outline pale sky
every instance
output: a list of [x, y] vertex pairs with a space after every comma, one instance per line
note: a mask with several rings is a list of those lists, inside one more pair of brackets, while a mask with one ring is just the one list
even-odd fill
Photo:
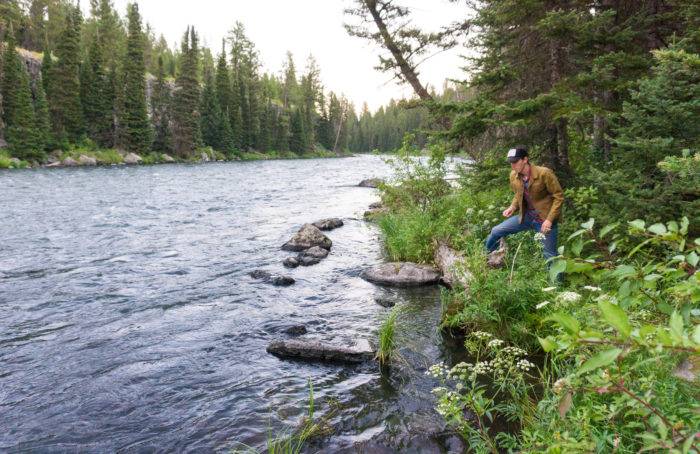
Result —
[[[365, 100], [372, 112], [390, 100], [413, 95], [411, 87], [396, 85], [389, 74], [381, 73], [373, 68], [378, 64], [378, 49], [362, 39], [349, 36], [342, 25], [347, 20], [342, 10], [352, 4], [349, 0], [138, 0], [143, 21], [150, 24], [157, 37], [162, 33], [171, 46], [178, 44], [187, 26], [194, 25], [199, 34], [202, 45], [211, 48], [215, 57], [220, 52], [221, 40], [238, 20], [245, 25], [247, 34], [259, 52], [264, 71], [280, 73], [287, 50], [293, 52], [298, 78], [304, 68], [307, 56], [312, 52], [321, 70], [321, 78], [326, 90], [344, 94], [353, 102], [358, 113]], [[443, 0], [403, 0], [400, 4], [414, 7], [415, 23], [433, 30], [465, 15], [465, 6]], [[441, 90], [445, 78], [464, 78], [461, 68], [464, 62], [459, 55], [465, 53], [465, 49], [457, 49], [432, 57], [420, 66], [421, 80]], [[122, 18], [125, 13], [127, 0], [113, 0]]]

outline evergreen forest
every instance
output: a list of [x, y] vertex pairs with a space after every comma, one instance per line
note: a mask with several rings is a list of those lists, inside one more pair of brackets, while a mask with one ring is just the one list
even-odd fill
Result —
[[146, 162], [157, 162], [164, 154], [182, 160], [199, 159], [202, 151], [217, 159], [237, 159], [252, 151], [256, 157], [297, 156], [310, 153], [385, 152], [399, 148], [405, 132], [424, 126], [427, 115], [425, 109], [393, 101], [372, 114], [365, 105], [359, 110], [341, 94], [329, 91], [321, 84], [319, 67], [311, 53], [300, 69], [289, 51], [278, 73], [263, 72], [259, 54], [241, 22], [236, 22], [217, 50], [201, 46], [195, 25], [184, 30], [179, 48], [174, 49], [143, 20], [136, 3], [128, 5], [126, 17], [120, 17], [111, 0], [90, 0], [88, 17], [84, 17], [79, 4], [68, 0], [11, 0], [0, 4], [1, 107], [0, 138], [10, 151], [1, 157], [6, 168], [11, 157], [25, 164], [43, 164], [47, 159], [93, 151], [101, 163], [109, 164], [120, 159], [115, 152], [143, 154]]

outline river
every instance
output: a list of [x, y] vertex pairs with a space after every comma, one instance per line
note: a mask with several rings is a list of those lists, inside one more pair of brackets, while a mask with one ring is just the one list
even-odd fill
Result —
[[[362, 212], [378, 198], [375, 190], [355, 186], [366, 177], [387, 177], [392, 172], [380, 157], [367, 155], [347, 158], [118, 167], [44, 169], [1, 172], [0, 275], [0, 452], [209, 452], [251, 448], [264, 450], [267, 439], [294, 429], [307, 411], [309, 379], [313, 384], [317, 416], [335, 409], [329, 421], [334, 432], [307, 445], [307, 452], [440, 452], [456, 444], [433, 410], [432, 381], [422, 373], [431, 363], [451, 359], [453, 349], [436, 327], [440, 316], [439, 289], [399, 290], [377, 287], [358, 278], [363, 268], [383, 261], [378, 228], [362, 220]], [[399, 338], [404, 365], [381, 373], [375, 363], [354, 366], [282, 360], [266, 353], [265, 346], [291, 324], [305, 324], [309, 338], [344, 340], [374, 339], [379, 325], [389, 311], [375, 302], [376, 298], [393, 298], [401, 309]], [[330, 256], [317, 265], [285, 271], [281, 263], [289, 254], [279, 248], [302, 224], [328, 217], [341, 217], [346, 225], [327, 234], [334, 241]], [[283, 288], [270, 286], [247, 276], [254, 268], [292, 275], [296, 284]]]

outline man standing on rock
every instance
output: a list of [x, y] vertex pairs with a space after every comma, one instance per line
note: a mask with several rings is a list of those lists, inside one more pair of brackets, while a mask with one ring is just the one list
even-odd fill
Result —
[[510, 185], [515, 194], [510, 206], [504, 210], [502, 214], [507, 219], [492, 229], [486, 241], [486, 247], [489, 253], [496, 251], [500, 238], [526, 230], [534, 230], [541, 233], [544, 250], [544, 256], [547, 260], [558, 255], [557, 250], [557, 244], [558, 222], [564, 198], [562, 189], [556, 176], [550, 168], [532, 165], [529, 161], [527, 148], [523, 146], [516, 146], [508, 151], [507, 159], [511, 166]]

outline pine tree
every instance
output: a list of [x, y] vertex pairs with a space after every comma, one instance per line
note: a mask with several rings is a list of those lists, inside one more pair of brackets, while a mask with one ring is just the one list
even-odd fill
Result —
[[104, 67], [103, 49], [97, 36], [90, 44], [88, 55], [81, 68], [81, 86], [83, 110], [87, 132], [89, 137], [102, 147], [109, 147], [112, 143], [113, 119], [113, 108], [114, 100], [109, 87], [109, 80]]
[[77, 141], [83, 133], [84, 128], [80, 92], [79, 72], [80, 68], [80, 29], [82, 18], [78, 7], [74, 7], [67, 16], [64, 30], [61, 35], [56, 48], [57, 62], [50, 77], [49, 105], [56, 136], [59, 141], [68, 140]]
[[200, 123], [202, 138], [204, 145], [209, 146], [217, 150], [221, 150], [222, 139], [223, 133], [222, 128], [222, 114], [215, 88], [213, 77], [210, 70], [205, 71], [205, 78], [200, 111], [201, 113]]
[[182, 42], [180, 72], [176, 80], [176, 91], [174, 95], [174, 119], [173, 136], [175, 152], [182, 157], [191, 157], [201, 141], [200, 130], [200, 114], [199, 110], [200, 98], [200, 92], [198, 76], [198, 56], [199, 52], [196, 33], [193, 27], [188, 27]]
[[277, 151], [284, 152], [289, 151], [290, 147], [290, 119], [286, 110], [279, 108], [274, 116], [274, 122], [275, 126], [274, 131], [275, 141], [274, 145]]
[[152, 148], [157, 151], [168, 153], [172, 151], [172, 135], [170, 127], [171, 94], [165, 80], [165, 70], [163, 58], [159, 55], [158, 62], [158, 67], [156, 75], [156, 80], [154, 84], [151, 99], [152, 121], [154, 125], [154, 140]]
[[290, 132], [289, 147], [292, 152], [300, 154], [307, 150], [307, 145], [305, 141], [306, 135], [304, 128], [303, 120], [301, 111], [297, 108], [293, 112], [291, 120]]
[[141, 20], [136, 3], [127, 6], [128, 26], [127, 51], [123, 65], [124, 71], [124, 109], [121, 115], [121, 122], [127, 150], [137, 152], [147, 152], [150, 148], [152, 141], [152, 134], [151, 125], [147, 115], [144, 52], [144, 37], [141, 26]]
[[53, 144], [52, 130], [50, 120], [50, 116], [47, 98], [45, 94], [43, 81], [42, 81], [41, 77], [34, 83], [34, 100], [35, 122], [35, 126], [37, 133], [39, 148], [45, 150], [51, 148]]
[[11, 27], [3, 57], [2, 97], [3, 101], [3, 120], [6, 127], [5, 136], [13, 155], [21, 159], [30, 160], [40, 160], [44, 157], [42, 140], [36, 129], [36, 121], [31, 92], [28, 73], [16, 50], [16, 46]]

